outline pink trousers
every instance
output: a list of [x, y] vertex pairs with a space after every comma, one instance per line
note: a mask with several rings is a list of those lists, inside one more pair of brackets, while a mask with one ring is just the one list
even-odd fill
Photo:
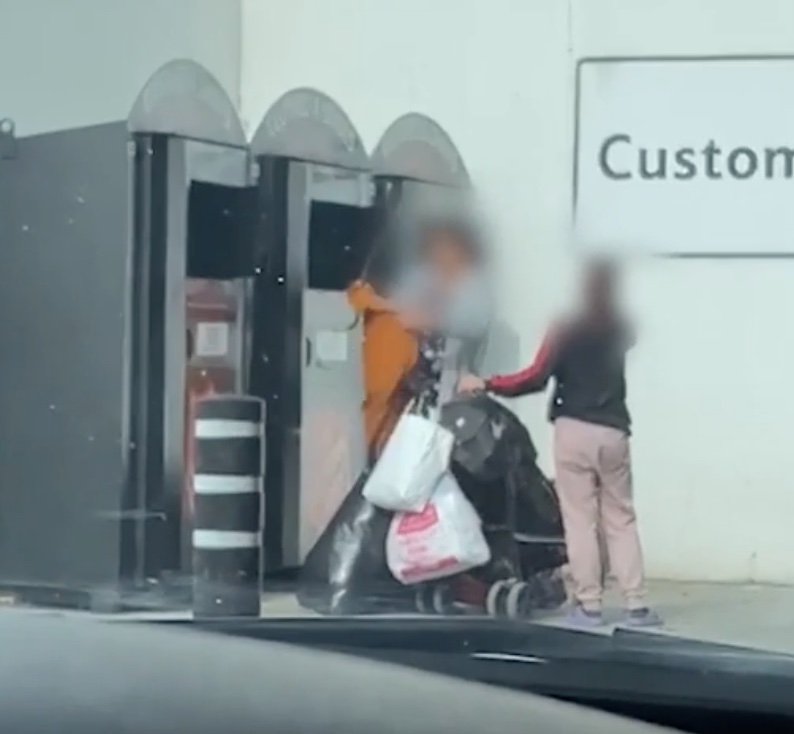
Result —
[[632, 480], [629, 438], [623, 431], [568, 418], [555, 420], [554, 433], [555, 484], [559, 498], [575, 598], [587, 610], [600, 610], [603, 592], [603, 570], [599, 539], [599, 530], [603, 533], [611, 573], [615, 578], [629, 610], [645, 607], [644, 567], [632, 494]]

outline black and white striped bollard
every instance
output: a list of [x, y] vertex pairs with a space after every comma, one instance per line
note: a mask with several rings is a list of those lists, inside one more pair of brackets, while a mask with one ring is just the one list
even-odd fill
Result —
[[242, 395], [224, 395], [205, 398], [198, 402], [194, 430], [194, 515], [192, 541], [193, 549], [193, 617], [259, 617], [261, 603], [264, 449], [265, 403], [260, 399]]

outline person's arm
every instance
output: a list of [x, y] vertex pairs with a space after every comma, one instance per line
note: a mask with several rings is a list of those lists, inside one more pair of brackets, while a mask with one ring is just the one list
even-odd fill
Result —
[[361, 314], [368, 312], [393, 312], [396, 310], [390, 300], [379, 295], [370, 284], [362, 280], [357, 280], [347, 288], [347, 298], [350, 305], [356, 313]]
[[540, 392], [544, 390], [555, 371], [562, 337], [561, 329], [557, 325], [548, 331], [532, 363], [527, 367], [515, 373], [493, 376], [485, 380], [485, 389], [499, 396], [514, 397]]

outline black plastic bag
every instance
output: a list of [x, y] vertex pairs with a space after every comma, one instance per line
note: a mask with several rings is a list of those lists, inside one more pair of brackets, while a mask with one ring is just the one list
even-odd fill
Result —
[[441, 412], [441, 423], [455, 435], [455, 446], [452, 461], [479, 481], [486, 482], [506, 477], [509, 470], [508, 463], [517, 459], [527, 464], [534, 464], [537, 458], [537, 450], [527, 430], [518, 418], [509, 409], [481, 392], [469, 395], [462, 395], [444, 405]]
[[508, 550], [495, 554], [494, 563], [512, 567], [518, 564], [524, 577], [538, 571], [563, 565], [567, 561], [564, 546], [561, 514], [554, 486], [537, 465], [537, 450], [525, 426], [509, 409], [484, 394], [461, 396], [442, 407], [441, 423], [456, 435], [452, 458], [453, 470], [463, 490], [478, 512], [485, 526], [494, 530], [507, 529], [517, 544], [509, 560], [504, 555]]
[[457, 398], [443, 406], [441, 413], [441, 423], [455, 435], [455, 445], [453, 455], [454, 464], [480, 482], [487, 482], [503, 478], [505, 474], [505, 467], [498, 450], [505, 429], [505, 415], [492, 410], [493, 401], [483, 395]]
[[[525, 427], [511, 411], [486, 396], [472, 396], [455, 400], [441, 408], [441, 422], [456, 435], [452, 469], [461, 487], [480, 515], [492, 554], [491, 562], [474, 574], [489, 583], [502, 578], [530, 578], [547, 569], [556, 569], [565, 562], [560, 515], [553, 487], [536, 465], [537, 452]], [[393, 513], [377, 508], [364, 498], [362, 492], [369, 474], [368, 469], [359, 478], [306, 558], [299, 583], [298, 600], [302, 606], [323, 614], [367, 614], [413, 610], [413, 593], [393, 578], [386, 563], [386, 540]], [[423, 397], [435, 381], [417, 379], [410, 392]]]
[[[375, 506], [363, 497], [363, 488], [377, 458], [374, 454], [368, 457], [368, 467], [360, 476], [306, 558], [302, 569], [297, 597], [300, 605], [323, 614], [358, 614], [399, 611], [412, 609], [413, 595], [391, 575], [386, 558], [386, 540], [393, 513]], [[391, 414], [407, 410], [426, 415], [434, 406], [438, 398], [439, 363], [437, 359], [444, 342], [435, 337], [421, 341], [417, 362], [394, 392], [391, 403]], [[380, 438], [389, 422], [387, 413], [372, 447], [381, 445]]]
[[552, 485], [537, 466], [537, 450], [526, 428], [509, 409], [484, 394], [458, 397], [442, 407], [440, 423], [456, 436], [452, 457], [453, 470], [465, 486], [465, 490], [486, 523], [507, 523], [515, 532], [536, 535], [559, 536], [562, 531], [561, 519], [557, 499]]
[[323, 614], [362, 614], [393, 609], [401, 596], [405, 596], [403, 588], [390, 574], [386, 560], [386, 539], [393, 514], [375, 506], [363, 497], [363, 489], [370, 471], [365, 471], [359, 478], [307, 556], [301, 572], [297, 597], [301, 606]]

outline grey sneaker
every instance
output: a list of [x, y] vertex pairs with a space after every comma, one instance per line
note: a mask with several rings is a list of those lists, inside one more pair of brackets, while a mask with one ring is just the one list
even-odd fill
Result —
[[576, 604], [569, 612], [566, 618], [567, 622], [572, 625], [584, 628], [592, 628], [600, 626], [604, 623], [601, 611], [593, 611], [584, 609], [580, 604]]
[[624, 617], [624, 623], [629, 626], [636, 627], [659, 627], [663, 625], [663, 621], [659, 614], [647, 607], [642, 608], [626, 610]]

